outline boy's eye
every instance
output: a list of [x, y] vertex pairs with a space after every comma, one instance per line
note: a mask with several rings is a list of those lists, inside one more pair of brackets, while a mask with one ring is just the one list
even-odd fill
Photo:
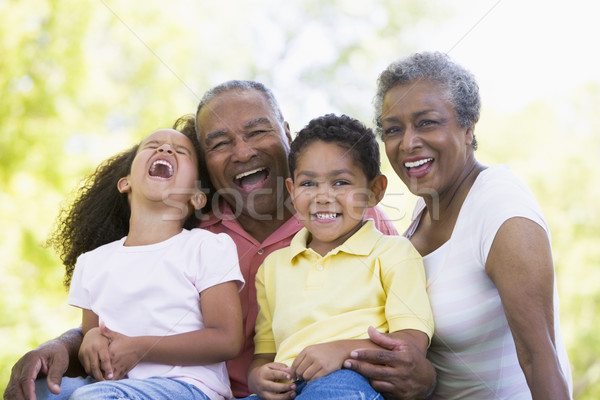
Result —
[[299, 183], [299, 186], [304, 187], [308, 187], [315, 186], [315, 183], [311, 181], [304, 181]]
[[334, 182], [334, 186], [339, 186], [348, 185], [351, 183], [345, 180], [339, 180]]

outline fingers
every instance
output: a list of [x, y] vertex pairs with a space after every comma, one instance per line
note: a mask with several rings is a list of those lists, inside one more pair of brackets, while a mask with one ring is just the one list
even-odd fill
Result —
[[106, 327], [106, 326], [103, 320], [99, 325], [100, 331], [101, 334], [109, 340], [109, 342], [113, 340], [113, 331]]
[[107, 348], [102, 351], [100, 351], [98, 355], [99, 359], [100, 367], [101, 371], [104, 371], [104, 378], [107, 380], [112, 380], [114, 376], [114, 374], [111, 363], [111, 359]]
[[402, 343], [390, 336], [377, 331], [374, 327], [370, 326], [368, 330], [369, 337], [372, 342], [388, 350], [398, 350], [398, 348]]
[[60, 394], [60, 386], [62, 381], [62, 377], [66, 370], [61, 370], [61, 368], [56, 367], [54, 363], [49, 366], [47, 377], [46, 380], [50, 392], [57, 395]]

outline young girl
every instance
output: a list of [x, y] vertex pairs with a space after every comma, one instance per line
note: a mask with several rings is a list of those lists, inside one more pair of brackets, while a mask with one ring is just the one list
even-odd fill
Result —
[[[82, 328], [84, 337], [79, 353], [81, 364], [98, 382], [82, 386], [72, 393], [71, 399], [130, 398], [141, 399], [222, 399], [232, 397], [224, 361], [236, 357], [242, 343], [242, 319], [238, 291], [243, 284], [234, 243], [229, 236], [192, 228], [199, 224], [193, 213], [206, 205], [206, 195], [195, 186], [199, 176], [196, 139], [171, 129], [154, 131], [138, 145], [103, 164], [81, 189], [72, 207], [61, 216], [59, 225], [50, 241], [59, 252], [67, 268], [65, 283], [70, 284], [69, 303], [83, 310]], [[70, 395], [63, 389], [61, 397]], [[127, 379], [111, 380], [126, 375]]]

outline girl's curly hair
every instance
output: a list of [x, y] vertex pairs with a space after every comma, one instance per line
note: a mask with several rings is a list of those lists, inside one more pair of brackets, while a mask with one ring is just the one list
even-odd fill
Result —
[[[129, 230], [129, 221], [131, 213], [127, 195], [119, 192], [117, 186], [119, 179], [129, 174], [132, 163], [137, 153], [139, 145], [136, 145], [127, 150], [102, 162], [93, 173], [86, 177], [73, 192], [62, 206], [53, 228], [46, 242], [46, 247], [52, 247], [65, 265], [65, 275], [64, 282], [65, 286], [69, 287], [77, 259], [80, 255], [103, 245], [120, 239], [127, 235]], [[197, 151], [198, 143], [193, 125], [193, 115], [191, 129], [187, 116], [178, 119], [174, 126], [191, 139]], [[191, 229], [198, 226], [199, 220], [197, 214], [193, 213], [185, 222], [184, 229]], [[187, 129], [182, 129], [183, 124], [187, 121], [188, 125]]]

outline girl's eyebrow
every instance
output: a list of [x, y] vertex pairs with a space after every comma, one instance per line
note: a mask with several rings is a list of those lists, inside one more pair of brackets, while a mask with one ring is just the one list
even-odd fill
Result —
[[[185, 145], [179, 144], [172, 144], [172, 147], [176, 149], [177, 150], [184, 150], [186, 153], [191, 154], [191, 151]], [[161, 142], [157, 140], [153, 139], [146, 142], [142, 142], [141, 146], [154, 145], [161, 145]]]

